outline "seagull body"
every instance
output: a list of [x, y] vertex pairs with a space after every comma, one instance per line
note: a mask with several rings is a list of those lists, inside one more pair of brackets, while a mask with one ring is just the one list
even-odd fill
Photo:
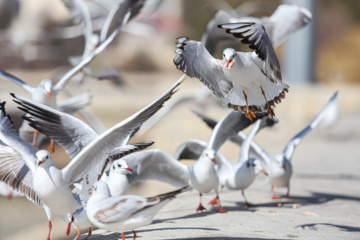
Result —
[[133, 229], [150, 224], [152, 221], [154, 216], [161, 208], [178, 194], [189, 189], [187, 187], [171, 192], [160, 195], [149, 197], [135, 196], [129, 195], [114, 197], [111, 196], [110, 191], [107, 184], [102, 181], [95, 182], [94, 191], [87, 204], [87, 214], [90, 221], [96, 226], [103, 229], [122, 232], [123, 240], [124, 238], [123, 232], [127, 230], [133, 230], [135, 240], [136, 235]]
[[241, 52], [236, 52], [234, 49], [228, 48], [223, 51], [223, 60], [213, 58], [201, 42], [194, 41], [190, 41], [185, 37], [177, 38], [177, 54], [174, 59], [175, 66], [189, 76], [197, 78], [213, 92], [213, 94], [223, 100], [222, 104], [237, 111], [241, 109], [251, 121], [255, 116], [254, 112], [260, 112], [265, 111], [273, 116], [275, 115], [271, 107], [280, 102], [284, 98], [289, 86], [286, 84], [282, 83], [280, 65], [274, 50], [263, 26], [260, 24], [248, 22], [218, 25], [218, 27], [226, 30], [226, 32], [233, 35], [244, 43], [249, 44], [249, 47], [256, 51], [247, 53]]

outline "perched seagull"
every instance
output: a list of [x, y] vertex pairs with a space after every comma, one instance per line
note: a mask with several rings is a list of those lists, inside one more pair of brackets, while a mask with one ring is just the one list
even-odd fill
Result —
[[[108, 130], [91, 141], [86, 142], [87, 138], [83, 143], [81, 138], [75, 139], [76, 145], [71, 141], [67, 142], [68, 139], [63, 139], [63, 144], [67, 146], [67, 151], [72, 160], [66, 167], [60, 170], [56, 168], [48, 152], [43, 150], [39, 151], [23, 140], [18, 136], [13, 125], [4, 110], [4, 103], [1, 104], [0, 125], [0, 139], [8, 146], [17, 151], [13, 150], [12, 155], [16, 155], [17, 171], [21, 171], [22, 175], [12, 177], [7, 184], [10, 185], [17, 185], [13, 182], [22, 182], [21, 176], [27, 176], [25, 185], [30, 189], [31, 193], [36, 193], [36, 197], [32, 200], [38, 203], [40, 198], [43, 203], [44, 208], [49, 220], [49, 236], [51, 229], [51, 214], [64, 215], [73, 213], [77, 209], [82, 207], [73, 196], [71, 191], [68, 185], [88, 176], [89, 171], [93, 175], [97, 174], [95, 167], [99, 168], [98, 162], [103, 161], [100, 171], [104, 168], [107, 153], [114, 149], [117, 144], [125, 145], [132, 134], [138, 130], [144, 121], [156, 113], [171, 96], [175, 92], [175, 88], [182, 82], [183, 77], [171, 88], [166, 93], [151, 104]], [[36, 109], [42, 108], [48, 114], [58, 111], [34, 101], [19, 96], [13, 95], [17, 100], [22, 101], [22, 107], [30, 106]], [[51, 121], [63, 121], [71, 127], [68, 131], [76, 132], [79, 128], [79, 120], [75, 123], [67, 121], [70, 115], [60, 114], [63, 118], [47, 118]], [[0, 180], [4, 181], [6, 175], [15, 170], [10, 164], [0, 170], [4, 171]], [[92, 130], [88, 130], [85, 134], [94, 135], [98, 135]], [[26, 188], [23, 193], [28, 194]], [[80, 145], [81, 151], [77, 150]], [[21, 162], [22, 157], [25, 163]], [[83, 147], [84, 142], [87, 145]]]
[[280, 69], [280, 65], [271, 43], [263, 26], [260, 24], [249, 22], [241, 22], [218, 25], [220, 28], [225, 29], [227, 33], [232, 34], [237, 38], [240, 38], [242, 43], [248, 44], [251, 49], [256, 50], [253, 52], [237, 52], [231, 48], [226, 48], [223, 53], [223, 59], [219, 60], [212, 57], [201, 42], [192, 41], [185, 37], [181, 37], [177, 39], [177, 44], [176, 55], [174, 59], [175, 66], [190, 77], [196, 77], [218, 97], [223, 100], [222, 104], [236, 111], [240, 110], [245, 113], [247, 118], [251, 120], [255, 117], [254, 112], [260, 112], [265, 111], [272, 116], [275, 115], [271, 107], [280, 102], [284, 98], [289, 86], [282, 82], [282, 78]]
[[[282, 153], [277, 154], [274, 158], [271, 158], [256, 142], [252, 141], [250, 153], [256, 156], [256, 158], [262, 160], [265, 164], [264, 168], [268, 174], [268, 178], [271, 185], [271, 189], [273, 194], [273, 199], [281, 199], [275, 194], [274, 189], [276, 187], [287, 187], [287, 192], [286, 197], [289, 197], [290, 187], [290, 179], [292, 175], [292, 168], [291, 159], [294, 153], [296, 147], [306, 135], [324, 121], [327, 121], [326, 118], [328, 115], [329, 111], [332, 111], [338, 100], [338, 93], [336, 92], [325, 106], [313, 119], [310, 124], [297, 134], [288, 142], [284, 149]], [[230, 138], [232, 141], [240, 145], [241, 145], [246, 138], [246, 135], [241, 132], [239, 134]], [[206, 120], [209, 126], [216, 126], [210, 121]]]
[[87, 215], [90, 221], [99, 228], [114, 231], [118, 231], [122, 233], [122, 239], [125, 239], [124, 230], [132, 230], [134, 234], [134, 239], [136, 239], [136, 233], [134, 229], [144, 226], [149, 225], [152, 221], [156, 213], [167, 203], [177, 195], [190, 189], [186, 187], [174, 191], [159, 195], [148, 197], [137, 196], [129, 195], [114, 197], [111, 196], [107, 182], [99, 181], [95, 183], [94, 190], [87, 204]]
[[[241, 190], [245, 200], [245, 207], [251, 206], [246, 199], [244, 192], [244, 190], [252, 184], [256, 176], [260, 172], [267, 173], [255, 163], [255, 159], [249, 157], [250, 143], [257, 132], [262, 126], [262, 121], [266, 121], [268, 118], [263, 118], [257, 120], [254, 126], [250, 132], [246, 140], [243, 142], [238, 162], [234, 164], [228, 161], [225, 156], [221, 155], [216, 160], [216, 165], [215, 169], [222, 189], [224, 186], [232, 190]], [[214, 129], [210, 138], [215, 143], [213, 148], [217, 151], [227, 139], [251, 124], [250, 120], [246, 119], [242, 113], [238, 112], [230, 112], [227, 116], [222, 119]], [[176, 159], [186, 158], [190, 158], [194, 159], [198, 158], [200, 152], [209, 147], [209, 143], [197, 140], [191, 140], [184, 143], [177, 151], [175, 155]], [[229, 116], [233, 118], [237, 115], [241, 115], [249, 122], [243, 121], [239, 117], [238, 124], [234, 124], [234, 120], [227, 123], [230, 118]], [[237, 125], [243, 125], [241, 130]]]
[[[126, 175], [130, 174], [133, 172], [131, 168], [127, 166], [127, 163], [123, 160], [119, 158], [134, 152], [145, 148], [153, 144], [153, 142], [143, 142], [124, 146], [116, 148], [113, 152], [108, 154], [107, 160], [113, 161], [111, 165], [110, 171], [108, 176], [104, 173], [101, 178], [101, 180], [107, 183], [110, 190], [111, 196], [115, 197], [116, 196], [127, 195], [129, 188], [129, 183], [128, 179]], [[93, 187], [94, 184], [87, 181], [87, 179], [78, 187], [80, 188], [77, 193], [81, 201], [85, 206], [75, 211], [72, 216], [74, 219], [71, 226], [77, 229], [77, 235], [74, 240], [78, 239], [81, 234], [81, 229], [88, 229], [88, 235], [83, 239], [86, 239], [91, 236], [92, 232], [91, 230], [95, 227], [90, 221], [87, 216], [86, 212], [87, 202], [92, 193]], [[71, 221], [71, 219], [62, 217], [65, 222]], [[104, 168], [103, 168], [105, 173], [105, 166]]]
[[238, 39], [234, 38], [218, 28], [217, 26], [224, 23], [251, 22], [262, 24], [265, 29], [274, 48], [276, 48], [282, 44], [287, 39], [290, 34], [299, 30], [307, 25], [311, 22], [312, 18], [311, 12], [304, 8], [294, 5], [280, 4], [270, 17], [265, 17], [259, 18], [248, 16], [241, 16], [233, 10], [219, 10], [211, 21], [207, 24], [207, 28], [202, 37], [201, 41], [212, 56], [215, 53], [216, 47], [219, 43], [223, 42], [230, 45], [239, 43]]
[[[214, 168], [215, 156], [209, 151], [202, 154], [196, 164], [192, 166], [187, 166], [181, 163], [174, 158], [165, 153], [159, 149], [150, 149], [131, 154], [122, 158], [122, 159], [126, 161], [130, 167], [134, 172], [129, 177], [130, 184], [137, 181], [154, 180], [161, 181], [177, 187], [181, 187], [189, 185], [199, 192], [201, 198], [201, 192], [208, 192], [214, 189], [217, 193], [218, 181]], [[197, 211], [206, 209], [203, 207], [198, 207]], [[226, 212], [221, 206], [219, 212]]]

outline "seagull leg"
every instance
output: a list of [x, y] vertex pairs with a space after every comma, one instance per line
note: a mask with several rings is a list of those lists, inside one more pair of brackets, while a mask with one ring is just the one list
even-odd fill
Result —
[[66, 233], [67, 237], [70, 233], [71, 231], [71, 225], [74, 220], [74, 218], [75, 217], [71, 216], [71, 221], [68, 223]]
[[125, 240], [125, 236], [123, 232], [121, 233], [122, 239], [123, 240]]
[[290, 189], [290, 185], [289, 187], [288, 185], [287, 190], [286, 198], [289, 198]]
[[276, 195], [274, 190], [274, 186], [271, 186], [271, 190], [273, 194], [272, 199], [273, 200], [278, 200], [282, 198]]
[[32, 145], [35, 147], [36, 147], [36, 139], [38, 132], [37, 130], [34, 130], [33, 139]]
[[253, 122], [253, 119], [257, 117], [255, 115], [249, 108], [248, 103], [247, 96], [244, 90], [243, 93], [246, 103], [246, 114], [245, 116]]
[[196, 210], [196, 212], [206, 210], [206, 208], [204, 208], [201, 202], [202, 198], [202, 193], [200, 192], [199, 194], [200, 198], [200, 202]]
[[52, 224], [50, 219], [48, 222], [49, 223], [48, 227], [49, 225], [49, 230], [47, 240], [50, 240], [50, 235], [52, 227]]
[[220, 208], [218, 212], [219, 213], [227, 213], [227, 210], [224, 209], [221, 204], [220, 201], [218, 192], [216, 192], [216, 195], [218, 196], [216, 196], [220, 206]]
[[92, 233], [91, 228], [90, 226], [89, 228], [88, 235], [82, 240], [87, 240], [88, 238], [89, 237], [90, 237]]
[[134, 235], [134, 236], [133, 240], [135, 240], [137, 236], [135, 231], [133, 229], [132, 231]]
[[245, 196], [244, 189], [242, 189], [242, 192], [241, 190], [243, 198], [245, 199], [245, 203], [244, 207], [254, 207], [254, 205], [249, 203], [246, 198]]
[[48, 151], [52, 153], [54, 153], [54, 141], [51, 139], [50, 143], [48, 147]]
[[217, 195], [207, 204], [209, 205], [216, 206], [220, 205], [218, 199], [218, 195]]
[[81, 234], [79, 227], [76, 227], [77, 231], [77, 235], [76, 236], [73, 240], [77, 240], [78, 238]]
[[267, 113], [270, 114], [271, 117], [275, 116], [275, 114], [271, 107], [270, 106], [265, 95], [265, 93], [262, 87], [260, 86], [262, 93], [263, 97], [264, 96], [267, 106]]
[[8, 200], [12, 200], [13, 194], [13, 190], [10, 190], [10, 191], [7, 196]]

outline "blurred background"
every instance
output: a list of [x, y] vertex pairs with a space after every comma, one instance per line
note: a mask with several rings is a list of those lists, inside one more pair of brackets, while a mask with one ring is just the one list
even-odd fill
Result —
[[[110, 46], [92, 62], [104, 61], [119, 73], [118, 78], [99, 80], [88, 77], [81, 83], [75, 80], [69, 83], [66, 88], [59, 96], [59, 100], [90, 90], [92, 100], [86, 111], [101, 123], [98, 129], [104, 129], [110, 127], [134, 113], [164, 93], [182, 74], [173, 64], [176, 37], [184, 36], [200, 41], [208, 23], [219, 9], [235, 8], [244, 15], [260, 17], [272, 15], [279, 4], [288, 4], [301, 3], [312, 13], [313, 19], [310, 25], [290, 36], [288, 40], [276, 50], [283, 73], [283, 81], [290, 85], [290, 91], [285, 99], [274, 109], [280, 123], [272, 129], [264, 129], [256, 139], [271, 155], [282, 150], [288, 140], [306, 125], [336, 91], [340, 92], [340, 101], [332, 126], [325, 126], [316, 133], [321, 136], [318, 141], [328, 140], [337, 142], [332, 151], [341, 151], [342, 147], [350, 142], [359, 142], [360, 90], [360, 2], [356, 0], [322, 0], [296, 1], [256, 0], [252, 1], [182, 0], [149, 0], [137, 17], [133, 19]], [[48, 78], [55, 82], [73, 66], [69, 62], [69, 57], [81, 55], [84, 49], [84, 36], [78, 31], [70, 31], [74, 24], [69, 13], [60, 0], [0, 0], [0, 68], [9, 72], [33, 86], [37, 86], [41, 80]], [[192, 138], [207, 141], [211, 131], [190, 110], [195, 109], [219, 120], [228, 112], [219, 105], [219, 101], [211, 97], [199, 103], [195, 98], [191, 101], [187, 101], [168, 113], [155, 125], [135, 136], [130, 142], [145, 141], [155, 141], [153, 148], [159, 148], [172, 155], [181, 143]], [[0, 200], [0, 239], [18, 239], [39, 234], [42, 238], [47, 232], [47, 223], [44, 211], [21, 197], [9, 201], [3, 196]], [[22, 113], [12, 101], [9, 91], [30, 98], [28, 93], [18, 86], [0, 78], [0, 99], [7, 102], [7, 110], [12, 116], [17, 127], [21, 124]], [[189, 95], [195, 96], [203, 86], [197, 79], [186, 78], [179, 91], [167, 104]], [[161, 193], [172, 188], [163, 183], [153, 185], [139, 184], [132, 189], [132, 193], [144, 195]], [[107, 12], [97, 6], [95, 1], [85, 1], [90, 9], [95, 31], [99, 32]], [[57, 166], [62, 167], [66, 165], [69, 159], [60, 146], [56, 146], [53, 156]], [[236, 160], [238, 152], [231, 143], [226, 143], [221, 150], [230, 159]], [[53, 229], [55, 235], [58, 228], [60, 238], [53, 239], [62, 239], [66, 224], [58, 219]], [[342, 154], [346, 157], [359, 160], [360, 154], [354, 148]], [[221, 45], [214, 55], [218, 59], [223, 49]], [[359, 163], [353, 167], [353, 172], [360, 170]], [[84, 115], [76, 113], [75, 116], [84, 119]], [[301, 145], [297, 151], [302, 151]]]

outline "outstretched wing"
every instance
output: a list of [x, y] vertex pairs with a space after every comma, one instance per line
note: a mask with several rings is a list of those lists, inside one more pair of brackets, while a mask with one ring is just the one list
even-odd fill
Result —
[[13, 94], [12, 95], [16, 100], [13, 100], [20, 105], [22, 106], [18, 108], [31, 115], [30, 117], [25, 116], [24, 118], [29, 122], [30, 126], [49, 137], [62, 146], [70, 157], [73, 158], [86, 146], [99, 136], [98, 134], [86, 124], [79, 119], [66, 113], [64, 113], [32, 100]]
[[[240, 38], [242, 43], [248, 44], [250, 48], [254, 50], [258, 57], [263, 62], [263, 66], [259, 66], [263, 73], [265, 75], [274, 83], [278, 85], [282, 84], [282, 79], [279, 61], [274, 50], [271, 42], [266, 32], [264, 27], [260, 24], [249, 22], [241, 22], [237, 23], [231, 23], [218, 25], [219, 28], [225, 29], [227, 33], [232, 34], [235, 38]], [[255, 61], [256, 64], [259, 64], [258, 61]]]
[[15, 128], [9, 115], [6, 114], [5, 107], [5, 102], [0, 102], [0, 140], [6, 145], [16, 150], [20, 154], [26, 165], [34, 175], [36, 168], [36, 164], [37, 160], [35, 155], [38, 150], [29, 143], [24, 140], [20, 138]]
[[26, 196], [28, 200], [29, 200], [40, 207], [42, 206], [42, 202], [35, 192], [32, 187], [32, 174], [22, 159], [21, 155], [11, 148], [11, 147], [0, 144], [0, 180], [17, 191]]
[[34, 88], [29, 85], [25, 82], [17, 77], [5, 71], [0, 69], [0, 77], [1, 77], [14, 83], [18, 85], [23, 88], [31, 94], [32, 94]]
[[176, 187], [180, 187], [188, 185], [189, 180], [189, 176], [187, 166], [181, 163], [172, 157], [168, 155], [162, 151], [158, 149], [151, 149], [137, 152], [126, 156], [121, 159], [126, 161], [129, 167], [131, 167], [135, 172], [129, 176], [130, 185], [140, 181], [155, 180], [167, 183]]
[[283, 153], [286, 159], [290, 161], [294, 151], [296, 147], [307, 134], [312, 130], [317, 127], [330, 108], [331, 110], [332, 104], [336, 104], [336, 100], [339, 92], [335, 92], [335, 93], [326, 105], [310, 123], [306, 128], [301, 131], [294, 137], [289, 141], [284, 150]]
[[[185, 76], [183, 76], [166, 92], [152, 103], [126, 119], [99, 135], [97, 139], [93, 141], [82, 150], [66, 167], [62, 169], [63, 177], [68, 183], [73, 183], [74, 181], [83, 177], [90, 171], [94, 171], [94, 167], [98, 164], [99, 161], [105, 161], [107, 153], [111, 152], [117, 145], [126, 143], [130, 136], [137, 132], [143, 123], [160, 109], [161, 109], [165, 102], [170, 99], [172, 95], [176, 92], [177, 87], [181, 84]], [[99, 174], [98, 172], [93, 174]]]
[[213, 94], [220, 98], [223, 99], [233, 86], [232, 83], [227, 80], [223, 72], [222, 68], [216, 61], [209, 53], [201, 42], [193, 41], [188, 41], [188, 37], [181, 37], [177, 39], [176, 45], [177, 44], [176, 55], [173, 61], [177, 68], [183, 72], [188, 76], [197, 78], [206, 86], [213, 92]]

